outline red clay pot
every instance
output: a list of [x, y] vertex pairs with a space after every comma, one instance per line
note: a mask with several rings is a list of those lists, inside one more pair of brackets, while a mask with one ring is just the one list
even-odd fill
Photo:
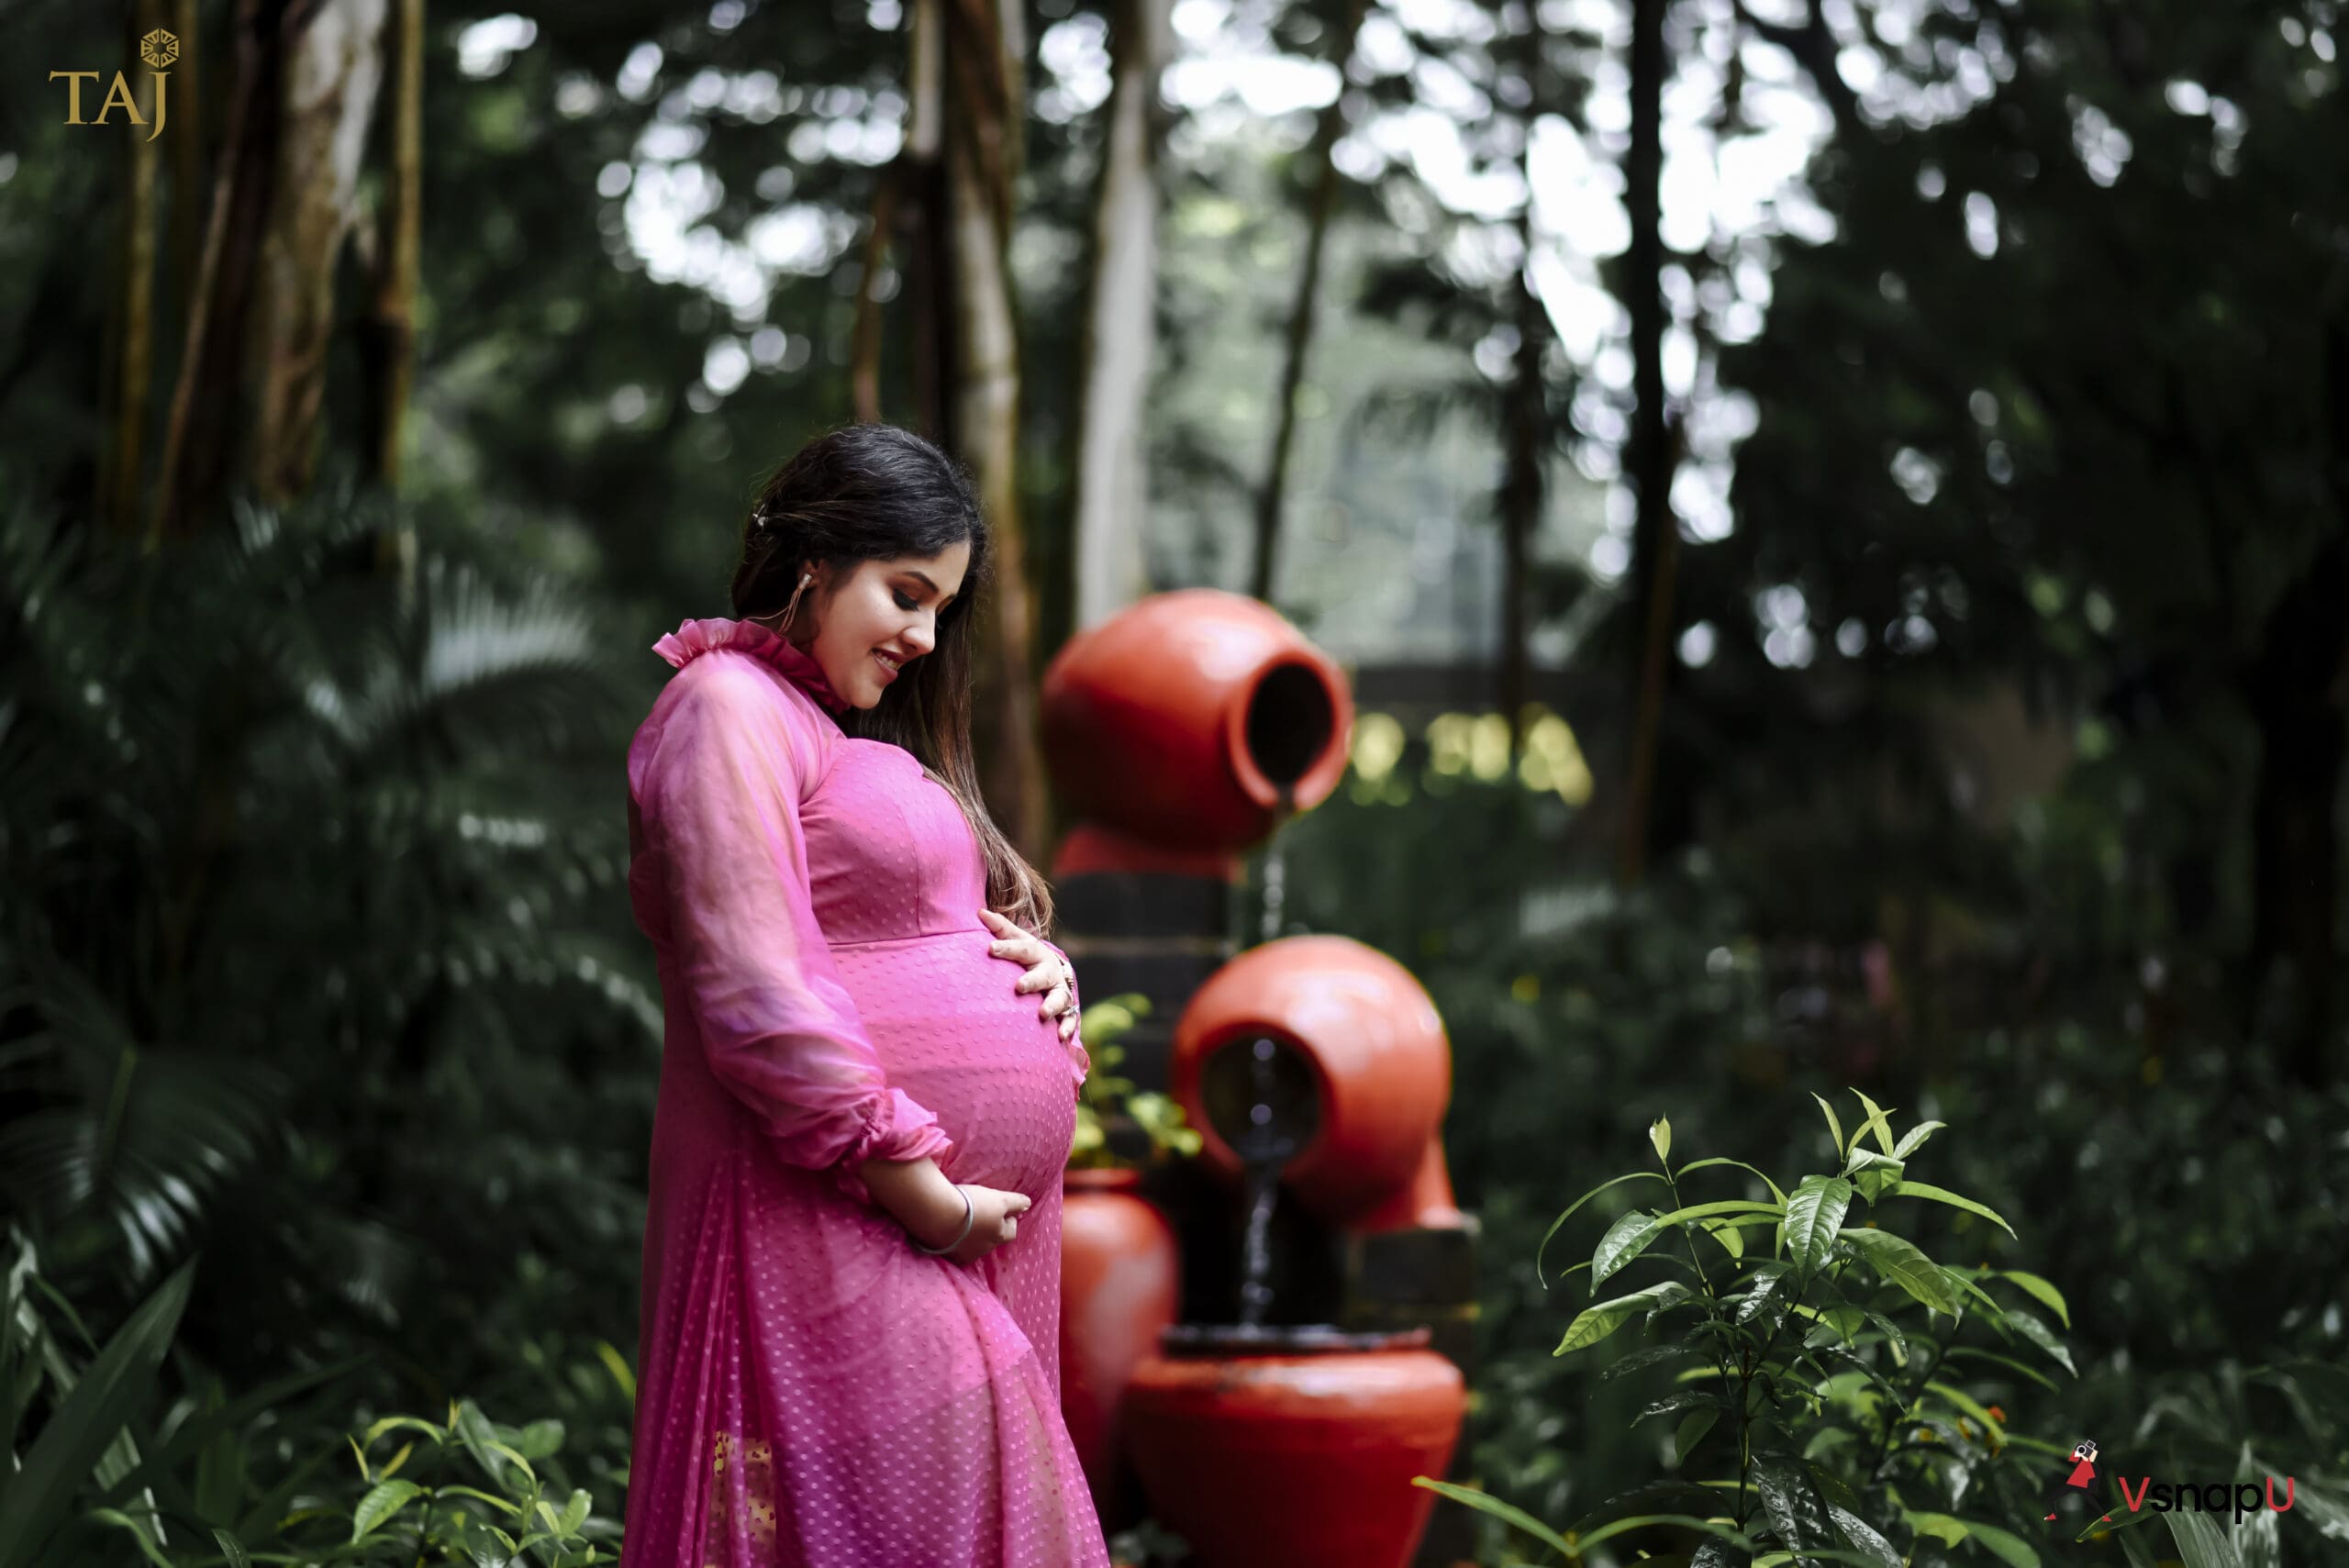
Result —
[[1316, 806], [1334, 789], [1347, 764], [1353, 712], [1348, 684], [1332, 660], [1257, 599], [1213, 589], [1186, 589], [1150, 596], [1069, 639], [1047, 669], [1041, 690], [1041, 736], [1054, 781], [1080, 817], [1167, 848], [1224, 852], [1256, 842], [1271, 831], [1285, 789], [1295, 811]]
[[1117, 1529], [1134, 1521], [1122, 1516], [1117, 1485], [1122, 1403], [1134, 1367], [1155, 1351], [1161, 1330], [1175, 1320], [1179, 1303], [1179, 1251], [1174, 1231], [1156, 1208], [1139, 1195], [1140, 1171], [1072, 1168], [1064, 1173], [1060, 1345], [1063, 1411], [1106, 1529]]
[[1309, 1066], [1319, 1123], [1309, 1140], [1281, 1171], [1281, 1182], [1307, 1207], [1331, 1224], [1362, 1231], [1462, 1224], [1443, 1162], [1439, 1133], [1451, 1086], [1449, 1042], [1431, 1000], [1412, 975], [1394, 960], [1353, 940], [1331, 935], [1284, 938], [1243, 952], [1221, 967], [1196, 993], [1177, 1022], [1169, 1066], [1169, 1090], [1202, 1137], [1201, 1159], [1227, 1178], [1239, 1178], [1241, 1162], [1209, 1115], [1202, 1083], [1216, 1054], [1269, 1037]]
[[1310, 1355], [1188, 1359], [1154, 1356], [1138, 1365], [1127, 1396], [1128, 1440], [1156, 1516], [1185, 1538], [1203, 1568], [1404, 1568], [1417, 1549], [1437, 1494], [1411, 1484], [1413, 1476], [1442, 1477], [1456, 1443], [1467, 1401], [1460, 1369], [1432, 1350], [1414, 1349]]

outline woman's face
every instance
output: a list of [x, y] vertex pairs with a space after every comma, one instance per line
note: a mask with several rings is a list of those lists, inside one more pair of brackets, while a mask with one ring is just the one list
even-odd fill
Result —
[[823, 609], [818, 633], [807, 648], [836, 693], [856, 708], [872, 709], [906, 664], [930, 652], [935, 648], [937, 618], [960, 594], [970, 558], [970, 544], [960, 541], [933, 555], [862, 561], [841, 581]]

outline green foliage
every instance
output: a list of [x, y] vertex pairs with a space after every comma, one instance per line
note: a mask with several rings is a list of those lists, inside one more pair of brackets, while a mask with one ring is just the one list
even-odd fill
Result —
[[608, 1303], [633, 1299], [652, 1073], [614, 1069], [651, 1062], [660, 1015], [623, 899], [624, 820], [609, 792], [629, 710], [596, 624], [551, 581], [376, 505], [343, 497], [285, 514], [241, 508], [235, 529], [150, 553], [88, 532], [61, 531], [29, 505], [0, 506], [0, 1191], [41, 1252], [49, 1279], [99, 1322], [117, 1322], [200, 1243], [207, 1260], [187, 1304], [173, 1380], [193, 1393], [213, 1373], [238, 1390], [363, 1351], [371, 1396], [445, 1398], [450, 1383], [567, 1414], [605, 1476], [625, 1462], [628, 1407]]
[[1075, 1131], [1068, 1164], [1073, 1168], [1112, 1168], [1138, 1162], [1112, 1144], [1113, 1133], [1135, 1153], [1156, 1159], [1186, 1157], [1199, 1151], [1200, 1134], [1188, 1126], [1181, 1106], [1170, 1095], [1157, 1092], [1139, 1092], [1134, 1081], [1113, 1073], [1126, 1054], [1119, 1040], [1150, 1011], [1148, 998], [1136, 992], [1100, 1000], [1083, 1009], [1080, 1030], [1092, 1062], [1080, 1094]]
[[[1601, 1234], [1590, 1263], [1590, 1291], [1620, 1270], [1645, 1264], [1677, 1276], [1581, 1308], [1553, 1354], [1582, 1352], [1631, 1324], [1666, 1326], [1668, 1343], [1618, 1366], [1678, 1362], [1669, 1389], [1632, 1418], [1674, 1418], [1675, 1475], [1556, 1532], [1482, 1491], [1421, 1480], [1573, 1555], [1635, 1529], [1652, 1544], [1691, 1530], [1710, 1538], [1698, 1560], [1731, 1549], [1759, 1565], [1815, 1557], [1898, 1566], [1925, 1540], [1970, 1540], [2016, 1568], [2037, 1568], [2039, 1555], [2026, 1543], [2037, 1481], [2020, 1455], [2065, 1451], [2052, 1437], [2012, 1430], [1991, 1389], [1957, 1357], [1969, 1316], [2007, 1353], [2040, 1354], [2072, 1370], [2067, 1348], [2021, 1307], [1991, 1296], [1980, 1281], [2012, 1281], [2009, 1273], [1938, 1263], [1910, 1240], [1881, 1227], [1876, 1204], [1922, 1196], [2006, 1225], [1985, 1207], [1953, 1192], [1903, 1182], [1898, 1163], [1856, 1146], [1871, 1133], [1887, 1152], [1897, 1147], [1889, 1113], [1855, 1090], [1864, 1113], [1847, 1146], [1831, 1105], [1820, 1100], [1844, 1168], [1805, 1174], [1787, 1187], [1762, 1176], [1772, 1197], [1684, 1202], [1681, 1177], [1740, 1163], [1716, 1158], [1672, 1166], [1668, 1134], [1651, 1130], [1659, 1170], [1616, 1177], [1568, 1205], [1553, 1231], [1602, 1190], [1638, 1178], [1662, 1180], [1670, 1204], [1623, 1214]], [[1769, 1255], [1724, 1243], [1714, 1225], [1750, 1223], [1771, 1230]], [[2021, 1291], [2069, 1318], [2062, 1294], [2044, 1278], [2028, 1274]], [[1669, 1514], [1648, 1506], [1664, 1498], [1682, 1506]]]
[[33, 1568], [48, 1562], [123, 1561], [128, 1551], [161, 1568], [209, 1568], [250, 1562], [432, 1562], [569, 1568], [611, 1559], [620, 1523], [595, 1512], [589, 1492], [573, 1485], [561, 1458], [565, 1423], [547, 1418], [517, 1428], [491, 1421], [472, 1400], [452, 1400], [442, 1423], [398, 1413], [373, 1419], [353, 1435], [323, 1413], [326, 1402], [347, 1399], [355, 1366], [349, 1362], [285, 1376], [233, 1401], [214, 1385], [206, 1399], [179, 1401], [161, 1422], [150, 1420], [163, 1362], [181, 1328], [195, 1265], [177, 1268], [101, 1347], [84, 1354], [82, 1317], [42, 1276], [39, 1255], [28, 1239], [13, 1232], [0, 1335], [0, 1389], [6, 1389], [10, 1447], [20, 1462], [0, 1476], [0, 1568]]

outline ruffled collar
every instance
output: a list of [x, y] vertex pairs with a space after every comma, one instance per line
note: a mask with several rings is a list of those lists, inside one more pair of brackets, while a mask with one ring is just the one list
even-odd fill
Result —
[[689, 660], [718, 648], [730, 648], [758, 657], [784, 673], [796, 684], [834, 715], [843, 712], [852, 705], [836, 692], [813, 657], [765, 626], [753, 621], [709, 617], [684, 620], [676, 632], [662, 636], [651, 650], [675, 667], [682, 668]]

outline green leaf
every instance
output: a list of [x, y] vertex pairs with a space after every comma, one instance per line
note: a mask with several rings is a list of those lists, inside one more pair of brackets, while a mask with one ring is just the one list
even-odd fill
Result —
[[1966, 1527], [1970, 1537], [2013, 1568], [2039, 1568], [2040, 1560], [2035, 1551], [2021, 1538], [2000, 1528], [1979, 1521], [1966, 1520]]
[[1844, 1148], [1844, 1141], [1839, 1120], [1831, 1105], [1824, 1098], [1814, 1092], [1813, 1096], [1820, 1106], [1826, 1118], [1836, 1151], [1840, 1157]]
[[1948, 1384], [1937, 1381], [1927, 1381], [1922, 1387], [1937, 1395], [1979, 1425], [2004, 1440], [2004, 1424], [1991, 1417], [1987, 1408], [1966, 1393]]
[[437, 1443], [441, 1442], [448, 1435], [445, 1429], [414, 1416], [394, 1415], [380, 1418], [367, 1429], [361, 1441], [362, 1447], [370, 1447], [385, 1432], [395, 1429], [412, 1429], [429, 1437]]
[[1998, 1276], [2010, 1282], [2040, 1301], [2054, 1313], [2066, 1329], [2070, 1329], [2068, 1310], [2064, 1296], [2053, 1284], [2038, 1274], [2014, 1270], [2000, 1271]]
[[1664, 1232], [1664, 1228], [1653, 1215], [1635, 1210], [1620, 1217], [1602, 1236], [1592, 1256], [1590, 1286], [1595, 1294], [1596, 1286], [1630, 1262]]
[[1900, 1162], [1873, 1151], [1855, 1147], [1851, 1153], [1842, 1175], [1852, 1182], [1859, 1196], [1872, 1204], [1888, 1191], [1898, 1191], [1905, 1167]]
[[217, 1544], [223, 1553], [228, 1568], [251, 1568], [251, 1559], [247, 1550], [237, 1537], [227, 1529], [216, 1528], [212, 1532]]
[[1927, 1536], [1951, 1546], [1961, 1544], [1971, 1532], [1967, 1522], [1945, 1514], [1902, 1509], [1903, 1522], [1921, 1536]]
[[1653, 1315], [1690, 1298], [1689, 1288], [1677, 1281], [1667, 1281], [1642, 1291], [1588, 1307], [1574, 1319], [1553, 1355], [1562, 1355], [1597, 1342], [1612, 1334], [1632, 1317], [1643, 1312]]
[[1742, 1260], [1743, 1247], [1742, 1237], [1735, 1222], [1715, 1219], [1701, 1222], [1704, 1228], [1723, 1248], [1732, 1259]]
[[1874, 1229], [1846, 1228], [1841, 1239], [1853, 1244], [1884, 1280], [1898, 1285], [1932, 1310], [1957, 1318], [1961, 1307], [1945, 1273], [1909, 1241], [1887, 1232]]
[[1580, 1536], [1575, 1550], [1586, 1553], [1590, 1546], [1631, 1529], [1666, 1524], [1695, 1529], [1720, 1538], [1746, 1550], [1751, 1550], [1751, 1540], [1731, 1527], [1716, 1521], [1686, 1515], [1647, 1515], [1617, 1519]]
[[1718, 1408], [1703, 1408], [1691, 1411], [1678, 1424], [1675, 1437], [1675, 1462], [1685, 1465], [1691, 1451], [1718, 1421], [1720, 1413]]
[[422, 1488], [412, 1481], [396, 1477], [378, 1483], [362, 1499], [353, 1516], [352, 1542], [360, 1541], [403, 1508], [422, 1492]]
[[1626, 1182], [1640, 1180], [1664, 1181], [1664, 1177], [1655, 1172], [1633, 1172], [1601, 1184], [1585, 1194], [1561, 1214], [1545, 1233], [1536, 1255], [1537, 1277], [1540, 1273], [1542, 1258], [1548, 1242], [1572, 1215], [1601, 1192]]
[[2045, 1325], [2033, 1315], [2021, 1309], [2012, 1309], [2007, 1314], [2008, 1319], [2018, 1332], [2061, 1364], [2076, 1379], [2079, 1375], [2068, 1350]]
[[1906, 1368], [1909, 1356], [1906, 1334], [1889, 1318], [1871, 1309], [1864, 1309], [1866, 1321], [1885, 1335], [1889, 1351], [1897, 1367]]
[[[1854, 1089], [1853, 1093], [1859, 1098], [1866, 1111], [1866, 1126], [1876, 1133], [1880, 1149], [1887, 1157], [1899, 1158], [1886, 1113], [1865, 1094]], [[1857, 1129], [1853, 1141], [1857, 1142]]]
[[1508, 1523], [1570, 1558], [1575, 1556], [1576, 1547], [1545, 1525], [1521, 1510], [1485, 1492], [1424, 1476], [1415, 1476], [1411, 1484], [1426, 1488]]
[[1683, 1165], [1677, 1174], [1684, 1176], [1696, 1170], [1719, 1166], [1733, 1166], [1746, 1170], [1762, 1180], [1777, 1202], [1782, 1206], [1787, 1202], [1786, 1195], [1767, 1174], [1757, 1168], [1743, 1162], [1723, 1157], [1710, 1157]]
[[1750, 1278], [1748, 1294], [1737, 1305], [1733, 1312], [1734, 1320], [1741, 1323], [1748, 1322], [1767, 1309], [1793, 1266], [1784, 1262], [1773, 1262], [1756, 1266]]
[[468, 1519], [463, 1528], [463, 1548], [476, 1568], [507, 1568], [514, 1560], [513, 1545], [509, 1539], [477, 1519]]
[[1752, 1468], [1754, 1484], [1766, 1515], [1783, 1547], [1795, 1551], [1815, 1548], [1828, 1539], [1830, 1524], [1821, 1501], [1813, 1491], [1808, 1474], [1795, 1463], [1776, 1458], [1757, 1458]]
[[1787, 1202], [1786, 1226], [1789, 1257], [1798, 1272], [1808, 1275], [1828, 1258], [1854, 1193], [1851, 1184], [1838, 1177], [1814, 1175], [1804, 1178]]
[[565, 1437], [564, 1425], [559, 1418], [545, 1418], [529, 1423], [519, 1432], [514, 1446], [527, 1460], [535, 1461], [548, 1457], [559, 1451]]
[[1933, 1131], [1944, 1129], [1947, 1124], [1938, 1121], [1926, 1121], [1913, 1128], [1902, 1137], [1892, 1151], [1895, 1158], [1905, 1161], [1928, 1140]]
[[1957, 1346], [1944, 1351], [1946, 1360], [1979, 1360], [1997, 1364], [2027, 1379], [2052, 1392], [2059, 1390], [2060, 1385], [2038, 1370], [2014, 1358], [1968, 1346]]
[[1669, 1361], [1690, 1356], [1698, 1352], [1685, 1345], [1669, 1345], [1644, 1349], [1629, 1353], [1610, 1363], [1597, 1374], [1600, 1380], [1608, 1380]]
[[1671, 1141], [1671, 1131], [1667, 1118], [1659, 1118], [1649, 1129], [1650, 1140], [1661, 1161], [1665, 1162], [1668, 1170], [1668, 1159]]
[[474, 1460], [497, 1485], [503, 1487], [507, 1483], [504, 1461], [499, 1451], [500, 1448], [490, 1422], [471, 1400], [460, 1402], [454, 1423], [456, 1433]]
[[584, 1489], [574, 1489], [566, 1503], [559, 1520], [560, 1533], [566, 1537], [576, 1533], [586, 1518], [592, 1506], [590, 1496]]
[[1828, 1510], [1830, 1518], [1842, 1536], [1881, 1568], [1906, 1568], [1905, 1560], [1886, 1538], [1848, 1509], [1830, 1503]]
[[1891, 1190], [1893, 1195], [1920, 1197], [1948, 1205], [1988, 1219], [2012, 1237], [2017, 1236], [2011, 1226], [1997, 1212], [1976, 1201], [1942, 1188], [1925, 1184], [1901, 1180]]
[[11, 1473], [0, 1470], [0, 1568], [30, 1568], [75, 1500], [95, 1461], [151, 1389], [155, 1374], [170, 1345], [187, 1300], [195, 1265], [192, 1261], [177, 1269], [142, 1303], [84, 1370]]
[[1747, 1200], [1725, 1200], [1691, 1206], [1660, 1214], [1656, 1218], [1660, 1224], [1668, 1225], [1720, 1215], [1757, 1215], [1776, 1218], [1780, 1212], [1779, 1206]]
[[90, 1511], [86, 1517], [95, 1521], [114, 1525], [130, 1534], [139, 1545], [143, 1555], [159, 1568], [175, 1568], [174, 1564], [158, 1548], [146, 1524], [118, 1509], [101, 1507]]
[[2229, 1535], [2210, 1515], [2178, 1508], [2165, 1516], [2186, 1568], [2242, 1568], [2240, 1556]]
[[534, 1483], [537, 1479], [536, 1472], [525, 1456], [504, 1441], [494, 1441], [485, 1445], [489, 1451], [504, 1458], [522, 1472], [524, 1475]]

